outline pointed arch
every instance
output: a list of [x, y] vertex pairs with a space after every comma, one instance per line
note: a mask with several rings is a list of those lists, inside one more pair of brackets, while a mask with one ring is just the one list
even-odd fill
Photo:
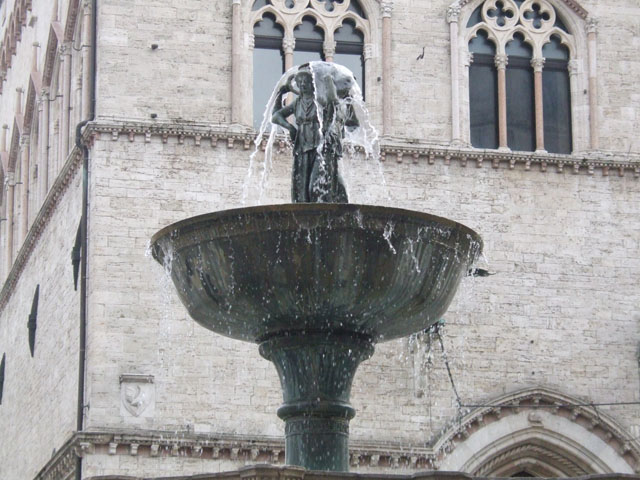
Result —
[[[339, 60], [353, 70], [363, 92], [371, 90], [364, 85], [370, 81], [374, 67], [368, 60], [373, 56], [374, 35], [378, 35], [375, 12], [379, 12], [380, 6], [376, 0], [344, 0], [333, 2], [330, 9], [326, 0], [250, 0], [245, 7], [245, 18], [239, 23], [245, 26], [247, 50], [242, 48], [244, 65], [240, 65], [240, 56], [232, 69], [245, 77], [236, 83], [247, 85], [248, 89], [254, 91], [253, 108], [249, 108], [246, 98], [236, 98], [232, 96], [232, 111], [242, 113], [243, 119], [237, 118], [243, 124], [253, 123], [255, 129], [261, 124], [257, 117], [263, 110], [258, 104], [269, 98], [269, 92], [257, 92], [255, 88], [272, 88], [263, 80], [259, 85], [255, 85], [254, 65], [260, 64], [267, 70], [269, 78], [273, 77], [273, 66], [279, 63], [279, 54], [283, 60], [282, 73], [296, 64], [322, 59], [329, 61]], [[273, 15], [284, 30], [281, 44], [267, 44], [254, 32], [255, 25], [267, 14]], [[360, 39], [342, 39], [335, 33], [347, 24], [353, 27]], [[322, 38], [308, 35], [301, 35], [300, 26], [309, 24], [313, 22], [318, 32], [322, 31]], [[237, 45], [233, 51], [241, 51]], [[371, 69], [370, 75], [365, 73]], [[253, 116], [253, 122], [249, 121]]]
[[[500, 93], [496, 94], [499, 104], [503, 106], [499, 122], [500, 137], [499, 148], [506, 150], [513, 148], [560, 154], [572, 154], [589, 149], [597, 139], [595, 99], [593, 72], [595, 50], [588, 38], [587, 27], [593, 23], [586, 10], [573, 0], [525, 0], [517, 3], [512, 0], [459, 0], [450, 5], [446, 16], [451, 26], [452, 62], [452, 142], [472, 146], [470, 103], [474, 101], [470, 96], [469, 81], [474, 59], [468, 48], [469, 41], [480, 28], [491, 33], [497, 46], [496, 60], [504, 71], [508, 71], [513, 65], [506, 56], [506, 63], [499, 57], [505, 55], [505, 47], [515, 33], [520, 33], [533, 48], [531, 63], [535, 101], [535, 147], [531, 147], [530, 142], [512, 144], [506, 133], [510, 123], [505, 106], [507, 102]], [[545, 69], [551, 70], [550, 64], [545, 65], [542, 48], [550, 42], [551, 36], [557, 36], [568, 50], [569, 58], [557, 75], [545, 75]], [[546, 145], [544, 132], [549, 119], [554, 126], [562, 122], [562, 138], [551, 137]], [[544, 104], [561, 106], [544, 113]], [[543, 98], [555, 93], [562, 97], [558, 100]], [[557, 82], [554, 88], [547, 88], [550, 82]], [[585, 90], [589, 92], [589, 96], [581, 95]], [[499, 78], [502, 73], [496, 64]], [[547, 86], [543, 88], [543, 74]], [[558, 71], [557, 62], [551, 62]]]
[[546, 388], [530, 388], [504, 395], [487, 402], [491, 407], [479, 407], [468, 413], [460, 422], [445, 433], [436, 446], [442, 458], [439, 469], [463, 471], [476, 476], [508, 476], [524, 471], [535, 476], [555, 476], [568, 477], [592, 474], [617, 473], [638, 473], [640, 469], [640, 445], [615, 420], [591, 407], [585, 406], [589, 402]]

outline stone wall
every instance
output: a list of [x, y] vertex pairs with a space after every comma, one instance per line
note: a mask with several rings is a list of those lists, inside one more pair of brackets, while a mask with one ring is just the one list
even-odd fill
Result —
[[176, 120], [216, 122], [230, 122], [231, 2], [191, 0], [182, 3], [146, 1], [133, 3], [126, 0], [111, 0], [100, 4], [98, 30], [100, 50], [98, 61], [98, 97], [97, 110], [100, 116], [133, 119], [149, 119], [151, 113], [157, 114], [158, 121]]
[[[76, 167], [70, 174], [65, 188], [61, 188], [54, 208], [48, 212], [42, 223], [37, 220], [34, 229], [41, 229], [32, 248], [24, 248], [18, 255], [17, 265], [25, 257], [25, 263], [13, 286], [8, 280], [1, 293], [0, 322], [0, 355], [7, 354], [3, 395], [0, 407], [0, 429], [2, 436], [0, 443], [0, 477], [8, 479], [33, 478], [76, 429], [78, 369], [79, 292], [74, 290], [71, 255], [81, 214], [81, 176]], [[37, 284], [39, 288], [34, 356], [30, 353], [27, 323]]]
[[[463, 222], [484, 236], [486, 261], [482, 264], [496, 275], [466, 281], [446, 316], [444, 343], [461, 401], [470, 406], [485, 403], [507, 392], [540, 385], [589, 402], [605, 403], [638, 401], [638, 319], [634, 309], [640, 295], [637, 282], [640, 225], [635, 221], [640, 183], [632, 176], [605, 176], [509, 167], [448, 162], [440, 156], [431, 164], [426, 156], [399, 161], [389, 154], [382, 167], [387, 187], [369, 187], [381, 183], [375, 163], [357, 158], [344, 160], [353, 201], [379, 203], [429, 212]], [[259, 356], [255, 346], [209, 333], [189, 319], [159, 266], [145, 253], [149, 238], [160, 228], [185, 217], [240, 205], [250, 151], [240, 142], [215, 141], [193, 135], [125, 134], [114, 136], [106, 125], [92, 149], [90, 303], [93, 321], [89, 336], [91, 406], [87, 428], [164, 430], [176, 435], [239, 435], [274, 438], [282, 434], [282, 424], [274, 414], [281, 400], [275, 369]], [[433, 349], [433, 367], [422, 367], [405, 340], [378, 345], [376, 354], [361, 366], [354, 382], [352, 401], [358, 412], [351, 425], [353, 443], [411, 447], [434, 444], [459, 413], [438, 344]], [[121, 409], [119, 376], [130, 373], [153, 376], [155, 403], [137, 418]], [[263, 203], [287, 202], [289, 157], [285, 153], [276, 156]], [[629, 430], [637, 427], [638, 405], [599, 408]], [[151, 476], [155, 463], [129, 456], [117, 458], [121, 468]], [[86, 461], [88, 475], [109, 473], [111, 463], [89, 457]], [[257, 198], [261, 153], [249, 180], [251, 197]], [[180, 457], [162, 461], [183, 471], [192, 463]]]
[[[76, 445], [84, 455], [83, 476], [109, 475], [155, 476], [226, 470], [257, 461], [281, 462], [282, 423], [274, 414], [282, 399], [274, 367], [258, 356], [256, 347], [207, 332], [188, 318], [161, 269], [147, 254], [149, 239], [160, 227], [192, 215], [248, 204], [288, 202], [290, 160], [286, 151], [279, 153], [263, 183], [260, 152], [249, 174], [251, 137], [230, 126], [231, 2], [191, 0], [172, 7], [164, 1], [99, 1], [97, 123], [92, 127], [89, 230], [87, 430], [105, 438]], [[392, 16], [393, 137], [383, 140], [383, 166], [356, 157], [345, 159], [344, 168], [353, 202], [374, 203], [425, 211], [464, 223], [484, 236], [486, 260], [480, 263], [495, 276], [466, 280], [445, 318], [444, 346], [460, 398], [465, 405], [488, 405], [514, 390], [544, 388], [567, 394], [567, 402], [604, 403], [639, 402], [640, 385], [637, 355], [640, 332], [638, 272], [640, 247], [638, 144], [634, 143], [640, 99], [636, 93], [640, 62], [637, 58], [640, 12], [633, 0], [610, 5], [585, 0], [581, 5], [598, 20], [598, 75], [600, 143], [611, 155], [595, 151], [590, 157], [500, 154], [448, 148], [450, 121], [449, 31], [445, 20], [446, 1], [396, 0]], [[0, 428], [12, 442], [0, 442], [0, 477], [32, 478], [75, 429], [79, 298], [73, 290], [69, 255], [80, 216], [80, 175], [74, 169], [64, 195], [52, 196], [30, 237], [34, 247], [3, 292], [6, 301], [0, 313], [0, 351], [8, 355]], [[432, 362], [424, 364], [424, 345], [401, 340], [379, 345], [376, 354], [361, 366], [355, 380], [352, 401], [358, 412], [351, 424], [354, 470], [381, 472], [436, 468], [458, 435], [457, 422], [467, 409], [459, 410], [439, 345], [432, 346]], [[15, 56], [0, 94], [0, 123], [14, 124], [15, 87], [27, 88], [33, 40], [44, 45], [49, 34], [50, 4], [35, 0]], [[640, 427], [638, 405], [603, 406], [574, 420], [606, 440], [633, 466]], [[40, 284], [39, 328], [34, 359], [28, 353], [26, 322], [36, 284]], [[618, 429], [597, 427], [599, 415], [614, 420]], [[129, 400], [139, 392], [145, 395], [139, 411]], [[361, 0], [372, 15], [377, 15], [378, 2]], [[376, 89], [371, 110], [380, 112], [381, 95]], [[481, 430], [476, 416], [472, 427], [459, 435]], [[563, 407], [562, 416], [573, 417], [571, 407]], [[13, 1], [6, 0], [1, 8], [12, 9]], [[245, 14], [251, 2], [241, 1]]]

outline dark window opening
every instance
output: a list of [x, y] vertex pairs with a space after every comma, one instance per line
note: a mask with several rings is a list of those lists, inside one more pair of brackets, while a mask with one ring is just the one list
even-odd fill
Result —
[[334, 62], [343, 65], [351, 70], [362, 92], [363, 98], [365, 94], [364, 85], [364, 60], [363, 56], [364, 44], [364, 35], [356, 27], [355, 23], [349, 20], [345, 20], [342, 27], [336, 30], [334, 37], [336, 41], [336, 50], [334, 56]]
[[32, 302], [31, 312], [28, 317], [28, 335], [30, 352], [32, 359], [34, 356], [35, 345], [37, 322], [37, 316], [39, 297], [39, 285], [37, 285]]
[[80, 222], [76, 234], [74, 245], [72, 249], [71, 256], [73, 270], [74, 290], [77, 291], [77, 287], [79, 274], [79, 269], [81, 261], [81, 236], [82, 222]]
[[572, 150], [572, 137], [570, 83], [568, 68], [569, 52], [557, 36], [552, 36], [551, 41], [543, 46], [543, 55], [546, 59], [542, 74], [543, 101], [544, 135], [545, 150], [551, 153], [570, 154]]
[[302, 23], [294, 28], [295, 46], [293, 60], [294, 65], [299, 65], [313, 61], [317, 61], [324, 60], [323, 48], [324, 38], [324, 32], [317, 24], [316, 20], [313, 17], [307, 16], [302, 19]]
[[494, 149], [498, 147], [498, 118], [497, 85], [497, 72], [494, 65], [495, 45], [489, 40], [486, 32], [480, 30], [475, 38], [470, 41], [469, 49], [473, 54], [473, 61], [470, 66], [469, 73], [470, 127], [471, 145], [477, 148]]
[[253, 118], [253, 126], [258, 131], [263, 119], [263, 115], [271, 94], [271, 88], [279, 81], [284, 69], [284, 58], [282, 50], [282, 43], [284, 35], [284, 29], [277, 23], [273, 15], [265, 14], [262, 20], [256, 23], [254, 27], [255, 45], [253, 56]]
[[[279, 80], [284, 71], [285, 62], [283, 48], [284, 30], [277, 22], [273, 14], [267, 13], [254, 26], [255, 45], [253, 55], [253, 126], [258, 131], [263, 121], [263, 116], [272, 92], [272, 88]], [[352, 71], [364, 97], [364, 34], [358, 29], [354, 20], [348, 18], [343, 21], [343, 25], [334, 32], [336, 47], [333, 58], [334, 62], [343, 65]], [[294, 29], [295, 45], [293, 56], [293, 65], [300, 65], [314, 61], [325, 61], [324, 52], [325, 33], [312, 15], [306, 15]], [[358, 2], [352, 0], [348, 9], [366, 19], [364, 12]], [[269, 0], [257, 0], [253, 5], [254, 10], [270, 4]], [[326, 0], [328, 6], [336, 7], [331, 0]]]
[[253, 6], [252, 5], [252, 10], [254, 11], [258, 10], [263, 7], [271, 4], [270, 0], [255, 0]]
[[554, 24], [554, 27], [556, 27], [562, 30], [567, 33], [569, 33], [569, 31], [565, 24], [564, 23], [556, 13], [556, 20]]
[[471, 27], [477, 24], [482, 22], [482, 8], [482, 4], [476, 8], [472, 13], [467, 23], [467, 28]]
[[6, 354], [3, 354], [2, 359], [0, 362], [0, 406], [2, 403], [3, 391], [5, 376], [5, 368]]
[[507, 143], [510, 149], [517, 151], [535, 151], [535, 115], [534, 92], [534, 74], [530, 63], [532, 55], [532, 49], [524, 40], [522, 34], [516, 33], [513, 40], [506, 44], [506, 51], [508, 58], [506, 73], [507, 131]]

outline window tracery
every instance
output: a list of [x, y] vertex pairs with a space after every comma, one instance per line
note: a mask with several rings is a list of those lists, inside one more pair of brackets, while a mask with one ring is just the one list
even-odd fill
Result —
[[447, 14], [451, 37], [452, 107], [452, 143], [477, 147], [565, 154], [597, 148], [597, 132], [595, 74], [595, 34], [588, 28], [592, 21], [587, 12], [574, 1], [564, 0], [458, 0], [449, 7]]
[[316, 60], [337, 61], [351, 69], [364, 93], [364, 82], [365, 46], [369, 41], [370, 31], [366, 14], [358, 0], [255, 0], [252, 4], [249, 24], [252, 29], [250, 44], [253, 48], [254, 128], [258, 125], [262, 111], [270, 93], [266, 91], [282, 73], [294, 65]]
[[[570, 88], [568, 80], [568, 62], [574, 48], [573, 38], [559, 19], [553, 6], [546, 0], [485, 0], [471, 15], [467, 24], [467, 42], [472, 53], [477, 43], [472, 41], [481, 31], [495, 45], [497, 77], [497, 102], [498, 120], [497, 124], [498, 148], [526, 151], [549, 151], [553, 153], [571, 153], [572, 148], [570, 110]], [[471, 142], [474, 147], [495, 148], [491, 143], [480, 138], [479, 128], [486, 132], [486, 126], [471, 123]], [[478, 110], [477, 102], [486, 103], [486, 99], [470, 87], [470, 109], [472, 118]], [[544, 54], [563, 57], [548, 68], [555, 74], [547, 74]], [[478, 67], [471, 61], [469, 78], [476, 77], [475, 71], [483, 67], [481, 62]], [[545, 143], [545, 132], [549, 134], [549, 141]], [[566, 58], [562, 53], [564, 48], [567, 52]]]

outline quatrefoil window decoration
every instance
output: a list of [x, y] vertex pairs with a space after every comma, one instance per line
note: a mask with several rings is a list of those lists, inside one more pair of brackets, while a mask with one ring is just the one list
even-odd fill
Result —
[[541, 6], [537, 3], [532, 3], [531, 9], [525, 10], [524, 15], [523, 13], [524, 18], [531, 21], [534, 28], [539, 29], [542, 27], [543, 21], [545, 22], [549, 21], [551, 17], [547, 11], [541, 11]]
[[502, 27], [506, 25], [507, 21], [506, 19], [510, 19], [514, 17], [514, 13], [512, 9], [506, 8], [502, 1], [498, 0], [495, 4], [495, 8], [488, 9], [487, 14], [489, 17], [493, 18], [498, 26]]
[[332, 12], [335, 8], [334, 2], [335, 3], [343, 4], [343, 0], [323, 0], [325, 4], [325, 8], [328, 12]]

